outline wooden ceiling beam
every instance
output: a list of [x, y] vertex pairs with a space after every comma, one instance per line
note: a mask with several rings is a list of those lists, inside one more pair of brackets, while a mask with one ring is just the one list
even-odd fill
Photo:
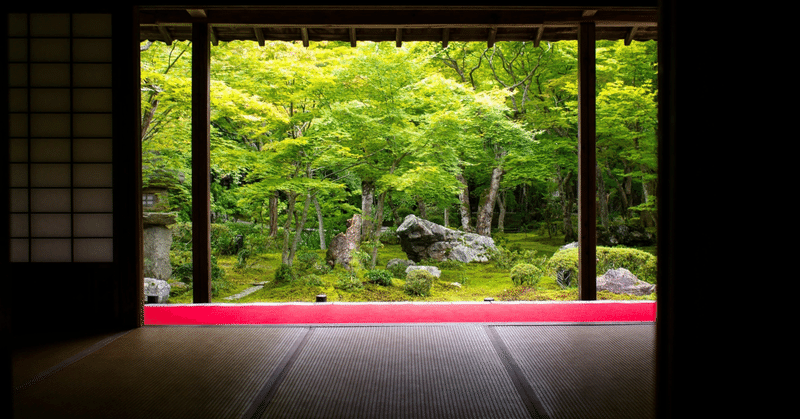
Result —
[[539, 45], [543, 36], [544, 32], [544, 25], [542, 25], [538, 27], [534, 41], [534, 47], [539, 47]]
[[255, 27], [253, 29], [257, 40], [260, 47], [261, 46], [265, 46], [265, 41], [264, 34], [261, 28]]
[[163, 36], [165, 44], [169, 46], [173, 44], [173, 39], [168, 29], [165, 25], [157, 25], [159, 33]]
[[627, 47], [630, 45], [635, 35], [638, 28], [639, 27], [634, 26], [630, 28], [629, 28], [628, 32], [625, 38], [624, 43]]
[[212, 45], [217, 46], [219, 45], [219, 41], [218, 30], [210, 25], [209, 26], [209, 35]]

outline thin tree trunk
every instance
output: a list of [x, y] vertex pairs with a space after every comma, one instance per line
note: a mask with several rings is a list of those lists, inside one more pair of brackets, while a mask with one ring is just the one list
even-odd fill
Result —
[[293, 192], [287, 192], [287, 218], [284, 227], [283, 236], [284, 234], [284, 239], [282, 255], [282, 264], [291, 266], [294, 259], [289, 257], [291, 221], [293, 217], [297, 193]]
[[325, 250], [327, 249], [326, 245], [324, 225], [324, 221], [321, 209], [318, 198], [315, 194], [314, 201], [315, 209], [317, 214], [319, 235], [320, 241], [320, 249]]
[[460, 192], [459, 191], [460, 208], [459, 207], [460, 212], [461, 226], [463, 231], [468, 232], [472, 232], [471, 223], [471, 214], [469, 200], [469, 194], [468, 185], [466, 180], [460, 172], [457, 176], [458, 181], [463, 185]]
[[443, 210], [443, 217], [444, 225], [445, 227], [449, 227], [449, 210], [446, 206]]
[[572, 177], [572, 173], [567, 174], [566, 177], [561, 178], [561, 171], [560, 167], [557, 171], [559, 196], [561, 197], [562, 205], [563, 229], [566, 242], [572, 242], [577, 240], [577, 235], [572, 224], [572, 211], [573, 203], [572, 194], [570, 191], [569, 183]]
[[298, 245], [301, 238], [303, 229], [307, 220], [307, 216], [312, 198], [310, 192], [306, 197], [303, 210], [300, 219], [295, 221], [296, 225], [295, 230], [295, 234], [289, 255], [290, 267], [295, 256]]
[[[655, 182], [651, 180], [645, 180], [643, 175], [642, 183], [644, 199], [645, 203], [650, 203], [655, 196], [656, 186]], [[650, 211], [641, 211], [641, 218], [646, 228], [647, 227], [657, 227], [657, 214]], [[642, 169], [643, 173], [648, 173], [648, 169], [643, 166]]]
[[425, 203], [423, 199], [417, 198], [417, 207], [419, 211], [419, 217], [423, 219], [427, 219], [427, 208]]
[[276, 237], [278, 229], [278, 202], [279, 192], [275, 190], [269, 199], [269, 237]]
[[497, 200], [499, 211], [497, 227], [499, 232], [504, 233], [504, 221], [506, 214], [506, 206], [505, 204], [507, 191], [504, 190], [502, 193], [498, 194], [498, 198]]
[[491, 236], [491, 228], [494, 206], [495, 206], [500, 183], [504, 173], [503, 167], [497, 167], [492, 170], [492, 174], [489, 188], [483, 193], [479, 205], [476, 226], [476, 230], [477, 234], [485, 236]]
[[369, 241], [373, 243], [373, 246], [371, 252], [371, 260], [369, 269], [374, 269], [377, 263], [378, 243], [381, 229], [384, 217], [384, 207], [387, 191], [385, 191], [378, 195], [375, 213], [375, 221], [374, 228], [370, 237], [369, 236]]
[[605, 229], [609, 229], [609, 214], [607, 194], [601, 167], [600, 165], [597, 165], [596, 171], [597, 193], [599, 199], [598, 206], [601, 224]]
[[[622, 182], [616, 181], [616, 178], [615, 181], [617, 184], [618, 195], [620, 196], [621, 204], [621, 213], [624, 219], [628, 219], [628, 209], [630, 206], [629, 200], [624, 188]], [[606, 166], [606, 171], [608, 175], [612, 178], [614, 178], [613, 174], [610, 168]]]

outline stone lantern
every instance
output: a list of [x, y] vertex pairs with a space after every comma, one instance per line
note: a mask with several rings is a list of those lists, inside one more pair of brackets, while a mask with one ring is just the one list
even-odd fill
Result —
[[144, 274], [145, 278], [151, 278], [166, 281], [171, 277], [172, 271], [170, 261], [170, 250], [172, 242], [172, 231], [169, 227], [177, 222], [177, 212], [169, 212], [170, 208], [168, 202], [170, 188], [176, 179], [174, 174], [166, 175], [162, 172], [147, 177], [142, 189], [143, 223], [143, 240]]

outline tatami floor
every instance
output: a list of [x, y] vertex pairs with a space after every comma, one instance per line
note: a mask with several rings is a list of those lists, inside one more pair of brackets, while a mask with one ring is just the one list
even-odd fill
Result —
[[449, 323], [439, 324], [215, 326], [147, 326], [124, 332], [63, 341], [57, 344], [21, 346], [14, 354], [14, 409], [16, 418], [461, 418], [655, 418], [655, 323], [584, 323], [500, 324]]

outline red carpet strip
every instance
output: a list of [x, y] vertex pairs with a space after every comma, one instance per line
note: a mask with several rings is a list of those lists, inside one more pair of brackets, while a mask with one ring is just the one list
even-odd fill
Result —
[[569, 322], [653, 322], [656, 318], [656, 302], [591, 301], [587, 302], [475, 302], [453, 303], [298, 303], [266, 304], [208, 304], [174, 305], [170, 304], [146, 305], [144, 311], [145, 325], [195, 325], [328, 324], [453, 323], [508, 323]]

